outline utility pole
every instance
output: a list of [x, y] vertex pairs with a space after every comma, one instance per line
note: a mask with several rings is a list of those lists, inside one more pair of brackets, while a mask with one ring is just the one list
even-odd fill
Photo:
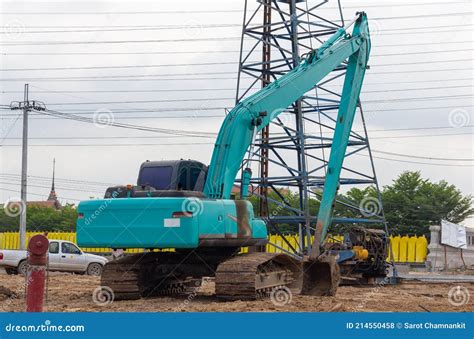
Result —
[[25, 84], [24, 89], [23, 121], [22, 151], [22, 157], [21, 180], [21, 203], [20, 226], [19, 230], [20, 240], [20, 249], [25, 250], [26, 248], [26, 232], [27, 210], [27, 166], [28, 138], [28, 127], [29, 97], [29, 88], [28, 84]]
[[22, 157], [21, 180], [21, 191], [20, 224], [19, 230], [20, 240], [19, 248], [26, 251], [26, 232], [27, 210], [27, 170], [28, 148], [28, 114], [30, 110], [40, 111], [44, 111], [46, 108], [43, 102], [35, 101], [29, 102], [29, 84], [24, 84], [24, 100], [13, 102], [10, 105], [11, 110], [23, 110], [23, 125], [22, 148]]

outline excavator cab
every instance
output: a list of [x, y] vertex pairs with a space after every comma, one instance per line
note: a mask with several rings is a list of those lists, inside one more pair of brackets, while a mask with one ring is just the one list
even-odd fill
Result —
[[129, 185], [125, 186], [113, 186], [108, 188], [105, 194], [105, 198], [149, 197], [204, 197], [203, 192], [204, 185], [207, 173], [207, 166], [199, 161], [180, 159], [182, 160], [158, 161], [145, 161], [140, 167], [136, 186]]
[[201, 192], [203, 191], [207, 170], [207, 166], [200, 162], [192, 160], [182, 160], [166, 161], [146, 161], [141, 165], [137, 182], [137, 186], [147, 187], [151, 187], [157, 190], [172, 190], [195, 191]]

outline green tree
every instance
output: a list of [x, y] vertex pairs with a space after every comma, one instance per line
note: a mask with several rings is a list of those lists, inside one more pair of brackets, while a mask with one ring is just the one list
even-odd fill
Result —
[[[63, 209], [57, 210], [52, 208], [37, 206], [28, 206], [27, 211], [27, 231], [47, 231], [51, 232], [56, 231], [68, 232], [75, 231], [76, 226], [77, 214], [76, 207], [72, 204], [67, 204], [61, 208]], [[19, 227], [19, 216], [12, 217], [6, 214], [3, 208], [0, 211], [0, 232], [14, 231], [18, 231]]]
[[[439, 182], [435, 183], [421, 177], [420, 172], [407, 171], [402, 173], [395, 179], [391, 185], [385, 186], [382, 190], [382, 200], [386, 218], [391, 229], [394, 233], [403, 234], [413, 234], [420, 235], [429, 233], [429, 226], [434, 225], [439, 225], [441, 219], [445, 219], [454, 223], [458, 223], [473, 215], [474, 211], [471, 195], [464, 196], [459, 189], [443, 180]], [[360, 204], [365, 198], [369, 197], [376, 198], [377, 194], [373, 186], [364, 190], [356, 189], [351, 189], [345, 196], [355, 202]], [[346, 215], [352, 215], [357, 212], [340, 209], [338, 213], [346, 213]]]
[[[269, 199], [268, 207], [270, 216], [293, 216], [296, 214], [289, 209], [284, 207], [276, 203], [272, 201], [280, 202], [281, 200], [280, 195], [282, 195], [290, 207], [297, 209], [299, 209], [299, 200], [298, 193], [288, 190], [284, 189], [280, 189], [278, 193], [273, 190], [269, 190], [268, 195], [268, 201]], [[282, 233], [297, 233], [298, 229], [298, 226], [293, 224], [281, 224], [277, 226]], [[249, 199], [253, 206], [254, 207], [255, 215], [260, 215], [259, 199], [255, 196], [250, 196]], [[269, 228], [269, 233], [275, 233], [273, 229]], [[310, 202], [310, 209], [314, 208]]]

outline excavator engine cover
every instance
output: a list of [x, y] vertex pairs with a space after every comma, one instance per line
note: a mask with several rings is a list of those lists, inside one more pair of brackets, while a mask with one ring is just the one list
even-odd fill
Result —
[[329, 255], [320, 257], [316, 260], [306, 259], [303, 263], [303, 285], [301, 294], [305, 295], [324, 296], [335, 296], [340, 280], [339, 264], [338, 266], [335, 256]]

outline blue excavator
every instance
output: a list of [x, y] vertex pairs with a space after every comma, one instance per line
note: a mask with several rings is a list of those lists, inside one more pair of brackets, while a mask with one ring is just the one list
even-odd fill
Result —
[[[285, 285], [298, 293], [314, 295], [333, 295], [339, 283], [340, 275], [338, 261], [342, 254], [346, 260], [366, 261], [370, 267], [377, 258], [371, 257], [364, 248], [364, 240], [351, 248], [328, 248], [324, 246], [338, 189], [341, 170], [370, 53], [370, 38], [366, 13], [360, 12], [350, 24], [341, 28], [323, 44], [306, 55], [298, 66], [272, 83], [238, 103], [227, 115], [220, 129], [209, 166], [194, 160], [158, 161], [147, 161], [140, 167], [137, 185], [116, 186], [108, 188], [104, 199], [83, 201], [78, 205], [77, 240], [81, 247], [106, 247], [118, 250], [139, 248], [149, 250], [143, 253], [125, 256], [105, 264], [100, 283], [113, 289], [116, 299], [134, 299], [147, 296], [184, 293], [190, 286], [198, 286], [203, 277], [214, 277], [216, 296], [223, 300], [255, 299]], [[247, 198], [251, 174], [250, 168], [240, 167], [257, 134], [289, 106], [345, 61], [347, 67], [322, 197], [311, 251], [301, 260], [283, 253], [238, 253], [242, 247], [264, 245], [268, 242], [266, 223], [254, 215], [253, 207]], [[231, 193], [239, 170], [242, 174], [239, 199], [231, 199]], [[346, 31], [353, 26], [352, 33]]]

